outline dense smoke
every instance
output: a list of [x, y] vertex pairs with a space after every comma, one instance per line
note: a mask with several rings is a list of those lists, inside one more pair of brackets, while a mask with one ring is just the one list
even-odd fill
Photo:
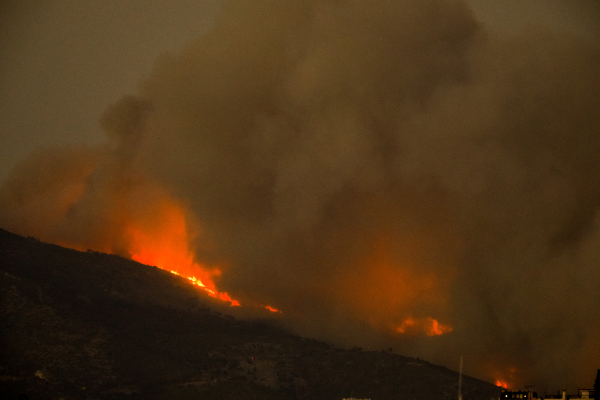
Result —
[[[100, 119], [110, 139], [102, 149], [47, 149], [22, 162], [0, 189], [0, 227], [45, 240], [131, 256], [131, 221], [151, 231], [171, 203], [184, 211], [196, 261], [223, 270], [218, 285], [242, 301], [270, 304], [283, 311], [283, 320], [298, 333], [345, 344], [387, 348], [457, 368], [459, 356], [464, 354], [468, 373], [486, 379], [506, 379], [515, 385], [536, 384], [537, 390], [590, 386], [600, 353], [600, 156], [600, 46], [580, 36], [532, 28], [502, 39], [485, 30], [464, 2], [448, 0], [399, 1], [321, 0], [227, 2], [214, 29], [179, 55], [164, 55], [137, 95], [118, 100]], [[397, 330], [407, 318], [450, 325], [454, 330], [441, 336], [405, 335]]]

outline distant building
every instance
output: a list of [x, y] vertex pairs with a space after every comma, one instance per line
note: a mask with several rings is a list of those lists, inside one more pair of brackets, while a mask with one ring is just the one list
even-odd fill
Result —
[[518, 391], [514, 391], [505, 389], [503, 389], [501, 393], [500, 400], [517, 399], [537, 399], [537, 393], [529, 391], [529, 390]]
[[557, 395], [546, 395], [542, 397], [538, 397], [537, 393], [527, 390], [519, 391], [515, 391], [503, 389], [501, 393], [500, 400], [526, 399], [531, 400], [559, 399], [564, 400], [584, 400], [594, 399], [595, 391], [594, 389], [579, 389], [577, 395], [567, 395], [565, 390], [559, 391]]

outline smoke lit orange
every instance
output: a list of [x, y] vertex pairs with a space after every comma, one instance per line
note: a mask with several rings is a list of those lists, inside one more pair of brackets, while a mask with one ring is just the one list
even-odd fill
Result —
[[416, 310], [433, 310], [445, 314], [447, 305], [446, 287], [452, 282], [452, 268], [440, 268], [425, 262], [420, 254], [428, 252], [425, 239], [416, 234], [409, 236], [396, 234], [389, 230], [384, 230], [362, 244], [364, 257], [350, 260], [353, 264], [336, 283], [335, 290], [341, 294], [343, 302], [355, 315], [378, 329], [390, 330], [405, 335], [423, 335], [436, 336], [452, 331], [450, 325], [440, 324], [437, 320], [423, 316], [407, 318]]
[[400, 326], [396, 328], [396, 331], [402, 334], [420, 334], [424, 333], [428, 336], [438, 336], [452, 331], [452, 326], [440, 324], [437, 320], [430, 317], [424, 318], [414, 318], [410, 317], [404, 320]]
[[509, 388], [509, 382], [511, 382], [510, 386], [514, 386], [515, 380], [515, 376], [517, 369], [514, 367], [509, 367], [502, 371], [495, 371], [490, 375], [495, 378], [495, 382], [496, 386], [501, 387], [507, 389]]

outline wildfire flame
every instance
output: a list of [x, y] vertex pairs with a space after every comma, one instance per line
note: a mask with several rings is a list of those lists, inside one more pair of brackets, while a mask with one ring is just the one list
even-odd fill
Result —
[[515, 374], [517, 370], [515, 367], [508, 367], [505, 371], [499, 372], [498, 371], [493, 374], [497, 377], [501, 377], [495, 381], [496, 386], [501, 387], [505, 389], [509, 389], [509, 382], [513, 382], [514, 383], [515, 378]]
[[187, 227], [184, 208], [176, 202], [172, 201], [162, 201], [151, 219], [134, 219], [129, 222], [125, 230], [125, 234], [129, 244], [128, 248], [132, 259], [141, 263], [155, 266], [186, 278], [193, 284], [198, 286], [204, 290], [211, 296], [231, 303], [231, 306], [240, 306], [239, 302], [231, 298], [228, 293], [218, 291], [212, 279], [221, 274], [221, 270], [217, 268], [210, 268], [195, 261], [195, 257], [189, 247], [190, 238]]
[[[224, 301], [227, 301], [231, 303], [231, 306], [240, 306], [240, 304], [237, 300], [233, 300], [226, 292], [217, 292], [208, 288], [203, 284], [201, 280], [198, 279], [194, 276], [187, 278], [191, 283], [200, 287], [208, 293], [212, 297], [218, 298]], [[175, 275], [182, 276], [177, 271], [172, 270], [168, 271]]]
[[496, 386], [501, 387], [507, 389], [508, 389], [508, 385], [507, 382], [502, 381], [498, 380], [496, 380]]
[[452, 331], [452, 326], [440, 324], [437, 320], [430, 317], [422, 318], [416, 318], [410, 317], [405, 319], [400, 326], [396, 328], [396, 332], [403, 334], [411, 334], [424, 333], [428, 336], [438, 336]]
[[270, 306], [265, 306], [265, 309], [269, 310], [271, 312], [280, 313], [282, 312]]

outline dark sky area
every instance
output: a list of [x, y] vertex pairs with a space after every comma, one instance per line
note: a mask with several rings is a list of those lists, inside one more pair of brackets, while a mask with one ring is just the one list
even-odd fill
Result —
[[190, 0], [108, 1], [94, 1], [86, 2], [63, 0], [56, 1], [8, 0], [0, 4], [0, 50], [3, 55], [0, 65], [0, 141], [0, 180], [4, 179], [15, 162], [39, 147], [77, 143], [97, 144], [106, 140], [98, 124], [98, 117], [108, 105], [126, 93], [134, 93], [144, 77], [148, 76], [157, 57], [164, 52], [176, 52], [210, 28], [217, 11], [218, 0], [194, 1]]
[[[499, 379], [517, 387], [535, 384], [538, 391], [591, 386], [600, 358], [600, 9], [599, 1], [509, 0], [384, 0], [369, 2], [357, 0], [111, 1], [4, 1], [0, 9], [0, 228], [81, 249], [91, 248], [146, 260], [160, 258], [150, 250], [190, 255], [195, 267], [244, 304], [270, 304], [283, 311], [283, 322], [296, 332], [346, 346], [393, 347], [398, 353], [419, 357], [457, 369], [459, 356], [464, 355], [466, 373], [489, 380]], [[427, 336], [435, 321], [442, 335]]]

